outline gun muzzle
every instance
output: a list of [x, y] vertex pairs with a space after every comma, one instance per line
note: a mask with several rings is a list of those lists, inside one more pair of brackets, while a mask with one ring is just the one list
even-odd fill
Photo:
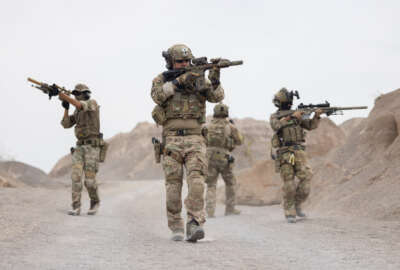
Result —
[[233, 66], [238, 65], [242, 65], [243, 63], [243, 61], [242, 60], [238, 60], [236, 61], [231, 61], [231, 65]]
[[39, 85], [42, 85], [42, 83], [36, 80], [29, 77], [28, 76], [27, 80], [32, 83]]

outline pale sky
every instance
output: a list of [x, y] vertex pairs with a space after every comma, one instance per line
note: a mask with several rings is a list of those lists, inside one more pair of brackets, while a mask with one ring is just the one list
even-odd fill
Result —
[[[250, 117], [267, 120], [275, 109], [271, 103], [272, 95], [283, 86], [301, 91], [301, 101], [307, 103], [328, 101], [337, 106], [367, 105], [372, 108], [374, 99], [380, 94], [399, 88], [400, 34], [400, 1], [233, 1], [100, 1], [50, 0], [36, 1], [2, 0], [0, 4], [0, 31], [2, 38], [0, 45], [0, 92], [0, 111], [2, 128], [0, 134], [0, 152], [40, 168], [48, 172], [56, 162], [75, 142], [72, 130], [65, 130], [60, 126], [63, 110], [57, 98], [49, 101], [45, 95], [30, 86], [26, 80], [27, 76], [50, 83], [55, 82], [70, 89], [80, 82], [87, 84], [101, 107], [102, 131], [107, 139], [119, 132], [129, 132], [139, 121], [151, 121], [151, 111], [154, 105], [150, 97], [151, 80], [166, 68], [161, 52], [176, 43], [186, 43], [196, 56], [219, 57], [244, 61], [244, 65], [222, 70], [221, 80], [226, 92], [226, 102], [230, 105], [232, 117]], [[369, 111], [346, 112], [344, 116], [332, 116], [337, 124], [354, 116], [367, 116]], [[214, 106], [209, 103], [208, 112]]]

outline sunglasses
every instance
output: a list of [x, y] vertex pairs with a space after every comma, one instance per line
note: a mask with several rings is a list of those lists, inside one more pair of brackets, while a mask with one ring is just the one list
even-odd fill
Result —
[[191, 60], [175, 60], [176, 63], [183, 63], [188, 62]]
[[90, 91], [84, 91], [82, 92], [74, 90], [73, 92], [72, 90], [72, 94], [75, 96], [79, 96], [87, 93], [90, 93]]

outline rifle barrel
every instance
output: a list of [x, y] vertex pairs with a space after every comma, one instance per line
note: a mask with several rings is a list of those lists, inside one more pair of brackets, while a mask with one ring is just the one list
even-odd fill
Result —
[[42, 83], [36, 80], [29, 77], [28, 78], [27, 80], [30, 82], [34, 83], [35, 84], [42, 85]]
[[[335, 107], [335, 109], [340, 110], [355, 110], [368, 109], [368, 107], [366, 106], [357, 106], [353, 107]], [[327, 109], [329, 109], [328, 107]]]
[[242, 65], [243, 63], [243, 61], [241, 60], [237, 60], [239, 61], [231, 61], [231, 65], [233, 66], [238, 65]]

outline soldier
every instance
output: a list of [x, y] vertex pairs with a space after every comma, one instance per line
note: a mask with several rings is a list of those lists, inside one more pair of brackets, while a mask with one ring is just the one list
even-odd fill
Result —
[[[185, 200], [185, 205], [187, 212], [186, 235], [188, 241], [194, 242], [205, 237], [203, 226], [205, 221], [204, 204], [204, 184], [207, 171], [206, 149], [205, 140], [202, 134], [202, 125], [205, 121], [206, 101], [215, 103], [224, 99], [224, 91], [220, 83], [220, 70], [216, 67], [208, 73], [208, 80], [193, 72], [187, 72], [171, 81], [167, 81], [161, 73], [152, 81], [151, 97], [157, 105], [153, 111], [153, 117], [158, 125], [163, 125], [162, 135], [164, 148], [163, 153], [163, 169], [165, 174], [167, 218], [169, 227], [172, 232], [172, 241], [182, 241], [184, 237], [184, 223], [181, 217], [182, 201], [181, 197], [183, 180], [183, 166], [186, 170], [188, 189], [188, 194]], [[166, 60], [168, 70], [184, 68], [190, 66], [193, 58], [192, 51], [185, 45], [179, 44], [171, 47], [163, 55]], [[196, 84], [198, 79], [203, 80], [204, 84]], [[199, 89], [199, 85], [206, 86]]]
[[[84, 183], [90, 198], [90, 208], [87, 215], [95, 215], [99, 207], [100, 202], [96, 180], [96, 174], [98, 170], [98, 165], [100, 153], [100, 146], [102, 139], [100, 132], [99, 107], [97, 103], [94, 99], [90, 99], [91, 92], [87, 86], [83, 84], [77, 84], [72, 92], [75, 97], [75, 99], [61, 92], [59, 93], [59, 97], [62, 101], [62, 105], [65, 109], [63, 118], [61, 123], [64, 128], [72, 128], [75, 124], [75, 135], [77, 139], [76, 148], [72, 151], [72, 173], [71, 177], [72, 181], [72, 209], [67, 213], [70, 215], [80, 215], [81, 205], [82, 177], [84, 173], [85, 178]], [[68, 114], [70, 103], [76, 108], [72, 116]]]
[[[296, 223], [296, 215], [299, 217], [306, 217], [302, 210], [302, 205], [309, 195], [310, 191], [310, 183], [313, 173], [307, 162], [304, 143], [305, 141], [305, 133], [304, 129], [309, 130], [316, 129], [319, 123], [322, 110], [318, 109], [312, 119], [302, 119], [302, 111], [294, 111], [294, 113], [286, 117], [279, 118], [279, 112], [290, 110], [293, 103], [293, 91], [291, 94], [286, 88], [282, 88], [279, 92], [275, 94], [273, 101], [274, 105], [278, 107], [278, 111], [270, 116], [270, 122], [271, 126], [275, 133], [272, 139], [272, 146], [277, 149], [277, 157], [275, 161], [280, 172], [281, 178], [283, 181], [283, 206], [286, 219], [290, 223]], [[294, 180], [296, 175], [299, 180], [297, 187]]]
[[206, 209], [208, 217], [215, 217], [216, 199], [216, 188], [218, 176], [220, 173], [225, 183], [226, 204], [225, 215], [239, 215], [240, 211], [235, 209], [236, 195], [236, 179], [233, 173], [234, 157], [229, 154], [235, 147], [243, 143], [243, 137], [235, 126], [233, 121], [226, 118], [229, 116], [229, 107], [221, 103], [214, 107], [214, 117], [209, 125], [207, 125], [207, 148], [208, 170], [208, 176], [206, 182], [207, 186], [206, 201]]

